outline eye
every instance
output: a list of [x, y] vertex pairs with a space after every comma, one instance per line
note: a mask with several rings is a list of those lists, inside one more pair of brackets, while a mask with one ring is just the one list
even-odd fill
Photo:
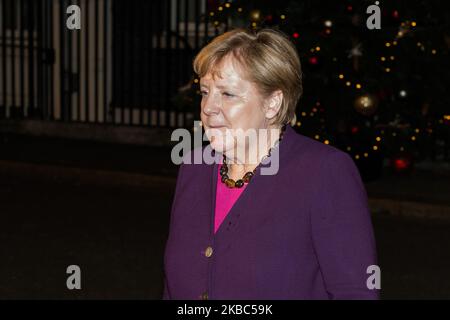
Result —
[[225, 92], [224, 95], [231, 97], [235, 96], [234, 95], [227, 92]]
[[204, 96], [208, 93], [205, 91], [200, 91], [200, 95], [203, 96]]

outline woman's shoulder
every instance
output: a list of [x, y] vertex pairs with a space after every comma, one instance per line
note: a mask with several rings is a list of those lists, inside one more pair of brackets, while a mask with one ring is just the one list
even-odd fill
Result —
[[292, 139], [291, 143], [288, 147], [288, 156], [298, 161], [305, 160], [309, 162], [313, 161], [319, 163], [319, 162], [342, 161], [347, 162], [348, 160], [352, 161], [351, 157], [345, 152], [333, 146], [320, 141], [301, 134], [296, 132], [292, 135]]
[[294, 183], [300, 184], [307, 182], [309, 186], [316, 186], [312, 189], [318, 190], [320, 194], [326, 189], [332, 189], [336, 192], [347, 190], [350, 195], [360, 194], [362, 199], [364, 195], [362, 194], [363, 186], [359, 171], [351, 156], [347, 153], [335, 147], [297, 133], [292, 140], [289, 150], [286, 153], [289, 165], [285, 167], [285, 172], [291, 176], [298, 176], [298, 179], [293, 179]]

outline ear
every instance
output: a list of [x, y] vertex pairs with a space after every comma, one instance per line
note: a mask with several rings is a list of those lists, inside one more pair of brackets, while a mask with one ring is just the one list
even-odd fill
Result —
[[265, 101], [265, 114], [266, 118], [270, 120], [271, 119], [275, 117], [278, 113], [280, 111], [283, 99], [283, 92], [280, 90], [275, 90]]

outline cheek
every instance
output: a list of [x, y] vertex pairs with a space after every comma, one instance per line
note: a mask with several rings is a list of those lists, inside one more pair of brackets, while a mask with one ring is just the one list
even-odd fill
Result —
[[236, 104], [231, 108], [227, 108], [224, 113], [230, 123], [234, 124], [234, 126], [246, 127], [251, 125], [259, 121], [262, 115], [262, 113], [258, 111], [259, 106], [255, 104], [251, 103], [244, 103], [242, 104]]

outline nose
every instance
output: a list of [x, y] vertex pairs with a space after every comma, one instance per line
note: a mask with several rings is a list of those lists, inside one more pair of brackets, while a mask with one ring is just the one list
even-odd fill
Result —
[[220, 96], [220, 94], [212, 95], [212, 94], [209, 96], [204, 98], [203, 105], [203, 112], [207, 115], [217, 114], [219, 112], [221, 103]]

